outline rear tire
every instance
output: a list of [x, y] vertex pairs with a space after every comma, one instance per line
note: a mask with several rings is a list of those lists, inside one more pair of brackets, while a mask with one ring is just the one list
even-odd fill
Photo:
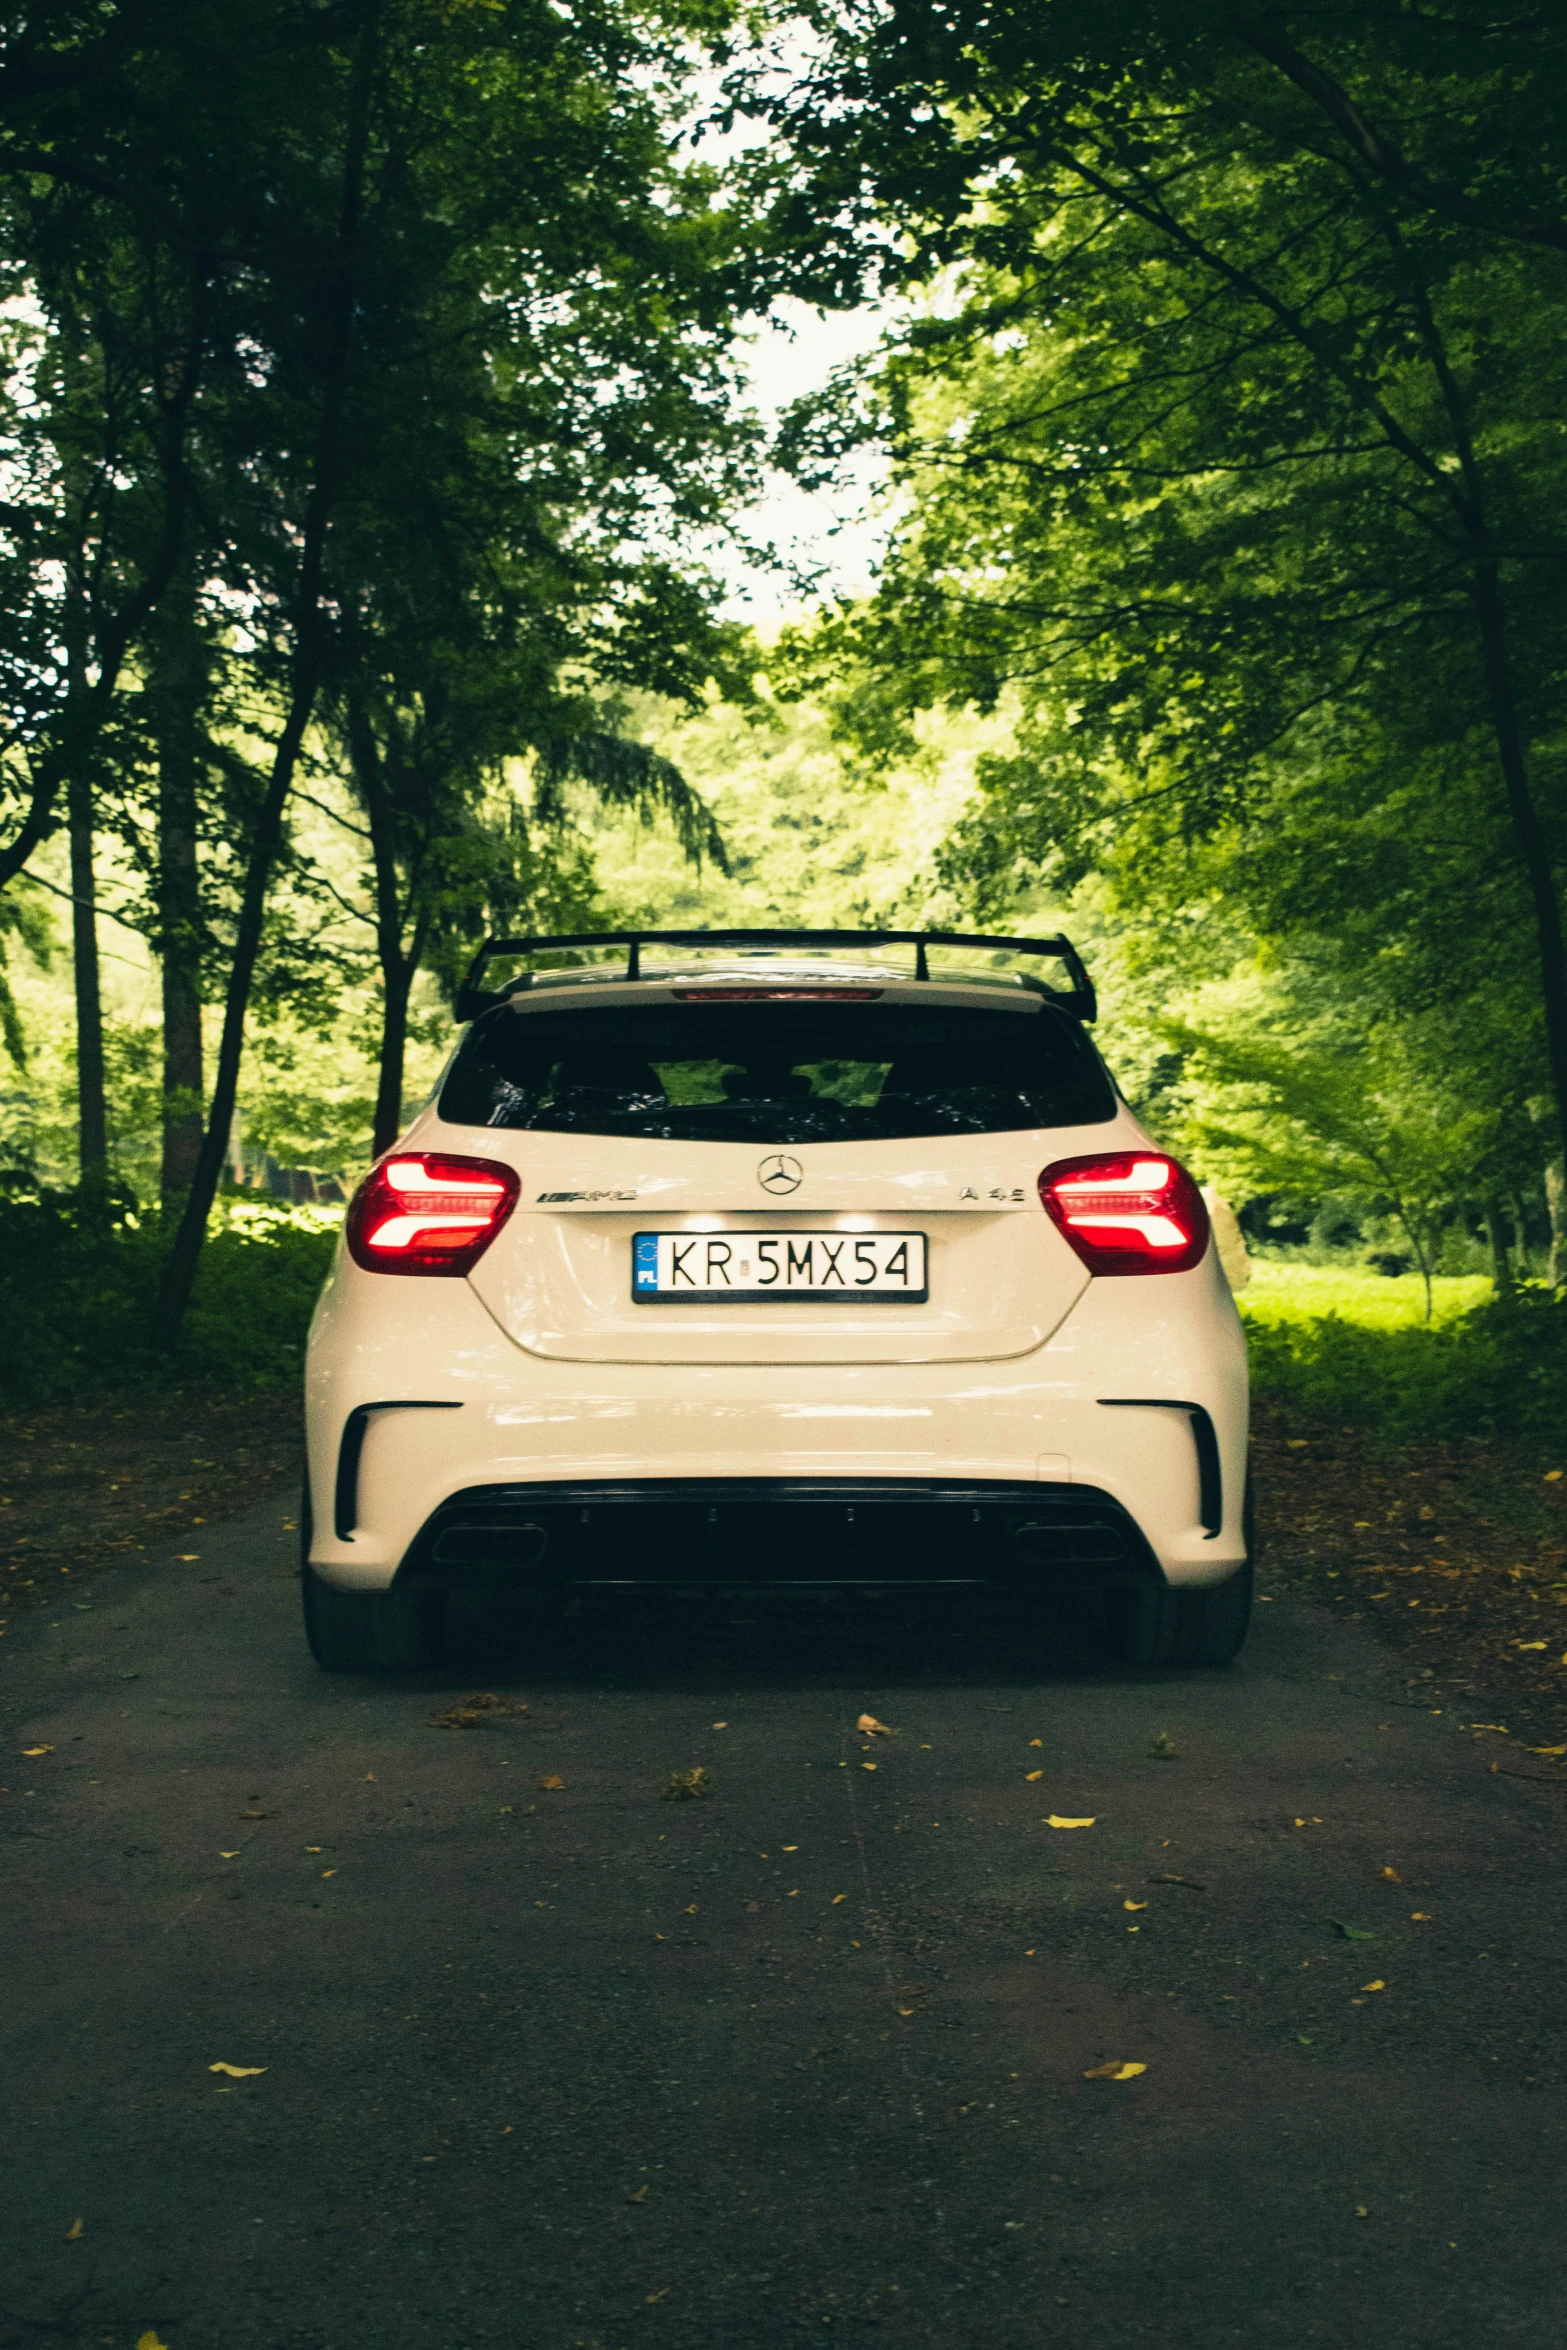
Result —
[[441, 1595], [391, 1590], [367, 1594], [343, 1591], [328, 1583], [309, 1563], [312, 1526], [308, 1477], [300, 1513], [301, 1549], [301, 1590], [305, 1635], [313, 1657], [324, 1670], [335, 1672], [410, 1671], [437, 1661], [440, 1650]]
[[1245, 1643], [1253, 1606], [1254, 1582], [1252, 1493], [1248, 1477], [1244, 1518], [1247, 1553], [1243, 1566], [1224, 1583], [1191, 1589], [1146, 1584], [1106, 1595], [1104, 1638], [1110, 1653], [1122, 1661], [1141, 1666], [1223, 1666], [1233, 1661]]

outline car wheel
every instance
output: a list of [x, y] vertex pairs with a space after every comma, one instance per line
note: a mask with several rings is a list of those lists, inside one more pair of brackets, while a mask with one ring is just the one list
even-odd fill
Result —
[[301, 1591], [306, 1638], [314, 1659], [325, 1671], [358, 1672], [411, 1670], [436, 1661], [440, 1647], [440, 1595], [391, 1591], [369, 1594], [345, 1592], [329, 1584], [309, 1563], [311, 1519], [308, 1480], [299, 1518], [302, 1544]]
[[1245, 1503], [1246, 1563], [1221, 1585], [1182, 1589], [1145, 1585], [1108, 1594], [1105, 1611], [1106, 1646], [1121, 1661], [1146, 1666], [1217, 1666], [1230, 1663], [1239, 1653], [1246, 1638], [1253, 1606], [1254, 1582], [1252, 1494], [1249, 1477]]

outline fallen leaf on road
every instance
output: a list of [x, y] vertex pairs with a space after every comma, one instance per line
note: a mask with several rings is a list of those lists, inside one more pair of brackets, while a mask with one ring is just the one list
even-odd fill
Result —
[[1560, 1481], [1563, 1477], [1564, 1473], [1560, 1468], [1544, 1473], [1543, 1481], [1550, 1482]]
[[1410, 1913], [1412, 1922], [1431, 1922], [1431, 1913], [1419, 1912]]
[[148, 2328], [137, 2340], [134, 2350], [168, 2350], [168, 2345], [161, 2342], [154, 2329]]
[[780, 1849], [786, 1853], [792, 1853], [798, 1851], [799, 1847], [797, 1844], [783, 1845]]
[[377, 1775], [372, 1772], [368, 1772], [365, 1776], [365, 1783], [373, 1783]]
[[1025, 1774], [1027, 1783], [1034, 1783], [1041, 1779], [1044, 1775], [1042, 1769], [1037, 1769]]
[[1493, 1732], [1504, 1735], [1510, 1734], [1505, 1725], [1478, 1723], [1472, 1723], [1468, 1726], [1472, 1733]]
[[1527, 1748], [1528, 1752], [1544, 1756], [1558, 1756], [1567, 1755], [1567, 1745]]
[[323, 1879], [329, 1878], [338, 1873], [335, 1867], [321, 1873]]
[[913, 2008], [907, 2007], [899, 2007], [896, 2011], [900, 2017], [907, 2018], [912, 2017], [916, 2012]]
[[1340, 1938], [1350, 1941], [1367, 1941], [1377, 1938], [1374, 1932], [1330, 1918], [1329, 1923]]
[[646, 2296], [645, 2301], [648, 2306], [654, 2304], [664, 2299], [673, 2288], [666, 2286]]
[[563, 1791], [567, 1784], [559, 1774], [547, 1774], [539, 1779], [537, 1785], [540, 1791]]
[[868, 1735], [893, 1735], [892, 1730], [869, 1713], [862, 1713], [855, 1725], [857, 1730]]
[[1038, 1738], [1034, 1738], [1028, 1742], [1031, 1748], [1042, 1748], [1042, 1740]]
[[1148, 1880], [1153, 1883], [1163, 1883], [1180, 1886], [1194, 1890], [1207, 1890], [1205, 1881], [1190, 1880], [1180, 1875], [1163, 1873]]
[[836, 1906], [846, 1900], [846, 1894], [841, 1893], [833, 1897], [830, 1905]]
[[687, 1907], [683, 1914], [690, 1915], [694, 1915], [698, 1914], [698, 1905], [692, 1904]]
[[240, 1856], [238, 1850], [230, 1851], [220, 1851], [219, 1856], [226, 1859]]
[[269, 2069], [261, 2067], [239, 2067], [224, 2061], [219, 2061], [209, 2065], [207, 2069], [212, 2073], [222, 2074], [234, 2079], [255, 2077]]
[[1401, 1878], [1398, 1872], [1390, 1866], [1384, 1866], [1381, 1873], [1383, 1879], [1394, 1884], [1398, 1884], [1402, 1882]]
[[1128, 1899], [1123, 1902], [1123, 1907], [1126, 1911], [1133, 1912], [1143, 1910], [1149, 1905], [1145, 1902], [1139, 1902]]
[[176, 1563], [198, 1563], [201, 1554], [176, 1554]]
[[627, 2201], [632, 2204], [640, 2204], [646, 2199], [650, 2191], [649, 2183], [645, 2183], [628, 2194]]
[[243, 1821], [257, 1821], [276, 1816], [260, 1808], [243, 1811], [238, 1817]]
[[29, 1758], [39, 1757], [54, 1751], [54, 1746], [41, 1744], [20, 1751], [23, 1756]]
[[84, 2234], [84, 2220], [80, 2216], [73, 2221], [71, 2226], [66, 2232], [63, 2240], [70, 2241], [78, 2240]]
[[1080, 1818], [1052, 1814], [1046, 1817], [1044, 1824], [1055, 1830], [1070, 1830], [1088, 1828], [1096, 1823], [1096, 1816]]
[[443, 1713], [430, 1717], [431, 1726], [456, 1727], [471, 1727], [485, 1720], [524, 1713], [529, 1710], [526, 1703], [504, 1700], [493, 1692], [475, 1692], [458, 1701]]
[[1544, 1641], [1518, 1641], [1513, 1644], [1519, 1651], [1542, 1651], [1549, 1645]]
[[1377, 1978], [1361, 1986], [1361, 1991], [1365, 1993], [1373, 1993], [1382, 1991], [1386, 1987], [1384, 1979]]
[[667, 1801], [680, 1801], [707, 1797], [712, 1791], [712, 1782], [703, 1766], [698, 1766], [686, 1771], [671, 1771], [659, 1792], [661, 1799]]
[[1103, 2080], [1124, 2081], [1144, 2074], [1147, 2069], [1145, 2063], [1114, 2060], [1085, 2071], [1082, 2077], [1086, 2080]]
[[307, 1854], [319, 1854], [325, 1848], [313, 1845], [303, 1848]]
[[1151, 1757], [1159, 1759], [1178, 1759], [1177, 1750], [1167, 1732], [1161, 1730], [1154, 1733], [1150, 1740], [1148, 1751]]
[[730, 1725], [725, 1721], [717, 1721], [710, 1726], [715, 1730], [725, 1730]]

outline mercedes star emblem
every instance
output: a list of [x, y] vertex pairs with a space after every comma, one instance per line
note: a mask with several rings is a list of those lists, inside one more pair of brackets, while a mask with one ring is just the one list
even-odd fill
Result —
[[798, 1188], [803, 1178], [802, 1164], [791, 1155], [779, 1153], [764, 1158], [758, 1168], [758, 1179], [762, 1187], [771, 1194], [787, 1194]]

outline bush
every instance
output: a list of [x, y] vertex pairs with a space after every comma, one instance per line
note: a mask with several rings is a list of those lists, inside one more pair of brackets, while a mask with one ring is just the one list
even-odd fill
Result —
[[199, 1384], [226, 1392], [284, 1386], [299, 1377], [309, 1318], [330, 1263], [335, 1236], [279, 1215], [214, 1231], [208, 1238], [178, 1351], [172, 1358], [154, 1353], [148, 1338], [166, 1236], [154, 1217], [139, 1227], [128, 1220], [103, 1233], [82, 1227], [70, 1199], [0, 1203], [0, 1326], [6, 1337], [0, 1364], [0, 1407], [14, 1409], [109, 1392]]
[[1444, 1324], [1372, 1328], [1331, 1314], [1307, 1320], [1248, 1321], [1248, 1340], [1254, 1391], [1312, 1414], [1339, 1419], [1398, 1441], [1506, 1434], [1560, 1438], [1567, 1418], [1567, 1296], [1532, 1284], [1511, 1300], [1496, 1299]]

